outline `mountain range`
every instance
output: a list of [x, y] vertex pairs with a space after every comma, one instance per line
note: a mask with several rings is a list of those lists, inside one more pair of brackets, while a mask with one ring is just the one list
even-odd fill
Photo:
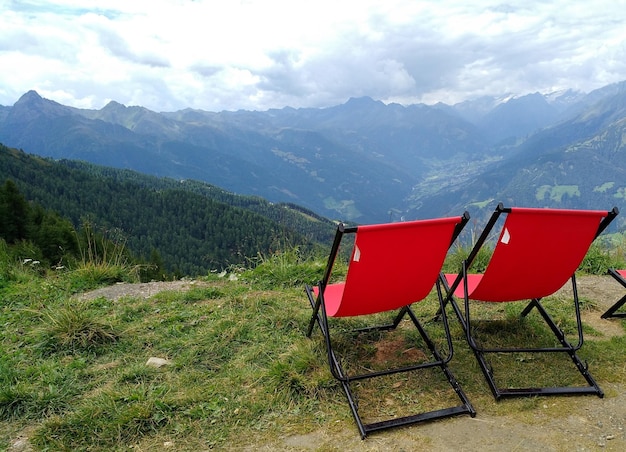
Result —
[[287, 108], [262, 111], [211, 112], [188, 109], [172, 112], [155, 112], [139, 106], [125, 106], [113, 101], [100, 110], [71, 108], [41, 97], [35, 90], [26, 93], [12, 106], [0, 106], [0, 142], [32, 154], [58, 159], [71, 159], [178, 179], [203, 181], [235, 193], [258, 196], [273, 202], [289, 202], [332, 219], [366, 223], [457, 214], [466, 209], [483, 216], [499, 201], [512, 205], [607, 209], [623, 203], [626, 191], [626, 81], [586, 93], [570, 91], [501, 98], [483, 98], [454, 105], [413, 105], [385, 104], [367, 97], [350, 99], [344, 104], [326, 108]]

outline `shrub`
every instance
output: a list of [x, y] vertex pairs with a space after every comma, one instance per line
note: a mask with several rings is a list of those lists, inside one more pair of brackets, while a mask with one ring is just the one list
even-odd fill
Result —
[[269, 288], [292, 287], [304, 286], [304, 284], [309, 284], [314, 283], [322, 278], [326, 263], [323, 259], [317, 259], [311, 256], [306, 256], [302, 254], [299, 248], [295, 247], [285, 251], [278, 251], [269, 256], [265, 256], [260, 254], [253, 260], [251, 260], [252, 268], [245, 270], [241, 275], [244, 280], [262, 285]]
[[[474, 245], [465, 245], [457, 244], [448, 255], [444, 264], [443, 270], [447, 273], [457, 273], [461, 271], [463, 261], [468, 257]], [[472, 271], [478, 273], [483, 273], [487, 266], [493, 252], [493, 249], [486, 245], [484, 245], [479, 251], [474, 260], [471, 266]]]
[[608, 268], [622, 268], [626, 265], [621, 247], [609, 246], [606, 241], [597, 241], [592, 244], [579, 268], [579, 270], [585, 273], [598, 275], [607, 273]]

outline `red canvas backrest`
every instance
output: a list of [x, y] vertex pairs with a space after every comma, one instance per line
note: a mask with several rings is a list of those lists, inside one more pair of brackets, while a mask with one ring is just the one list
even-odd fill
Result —
[[347, 316], [362, 315], [396, 309], [421, 300], [427, 296], [435, 284], [454, 234], [455, 226], [461, 222], [461, 217], [375, 225], [359, 226], [355, 236], [355, 243], [347, 274], [341, 304], [334, 316]]
[[595, 237], [602, 219], [607, 216], [607, 211], [522, 208], [512, 208], [507, 215], [492, 257], [478, 286], [469, 294], [470, 298], [485, 301], [510, 301], [539, 298], [552, 294], [562, 287], [578, 268]]

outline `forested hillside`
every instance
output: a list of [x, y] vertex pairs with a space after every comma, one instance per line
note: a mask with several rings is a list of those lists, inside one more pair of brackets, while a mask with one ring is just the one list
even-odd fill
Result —
[[130, 171], [116, 170], [79, 162], [45, 160], [0, 144], [0, 182], [11, 180], [27, 200], [35, 202], [67, 218], [77, 227], [86, 219], [102, 230], [118, 228], [127, 239], [127, 246], [139, 258], [146, 260], [157, 251], [169, 271], [182, 275], [196, 275], [246, 262], [250, 258], [283, 248], [297, 246], [311, 249], [317, 243], [330, 241], [333, 231], [332, 223], [296, 206], [274, 205], [259, 198], [236, 196], [216, 187], [198, 182], [155, 178]]

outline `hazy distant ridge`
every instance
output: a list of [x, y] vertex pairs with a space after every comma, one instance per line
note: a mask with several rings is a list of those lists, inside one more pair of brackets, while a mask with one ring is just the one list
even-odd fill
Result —
[[626, 115], [625, 83], [620, 83], [586, 94], [569, 91], [498, 99], [486, 98], [455, 105], [387, 105], [369, 98], [351, 99], [344, 104], [322, 109], [280, 109], [264, 111], [210, 112], [188, 109], [162, 114], [138, 106], [127, 107], [113, 101], [100, 110], [81, 110], [43, 99], [34, 90], [23, 95], [13, 107], [0, 107], [0, 142], [38, 155], [83, 160], [112, 167], [133, 169], [147, 174], [205, 181], [236, 193], [257, 195], [274, 202], [290, 202], [335, 219], [372, 222], [456, 213], [462, 208], [491, 208], [490, 200], [529, 205], [607, 208], [621, 203], [626, 187], [624, 175], [624, 127]]

